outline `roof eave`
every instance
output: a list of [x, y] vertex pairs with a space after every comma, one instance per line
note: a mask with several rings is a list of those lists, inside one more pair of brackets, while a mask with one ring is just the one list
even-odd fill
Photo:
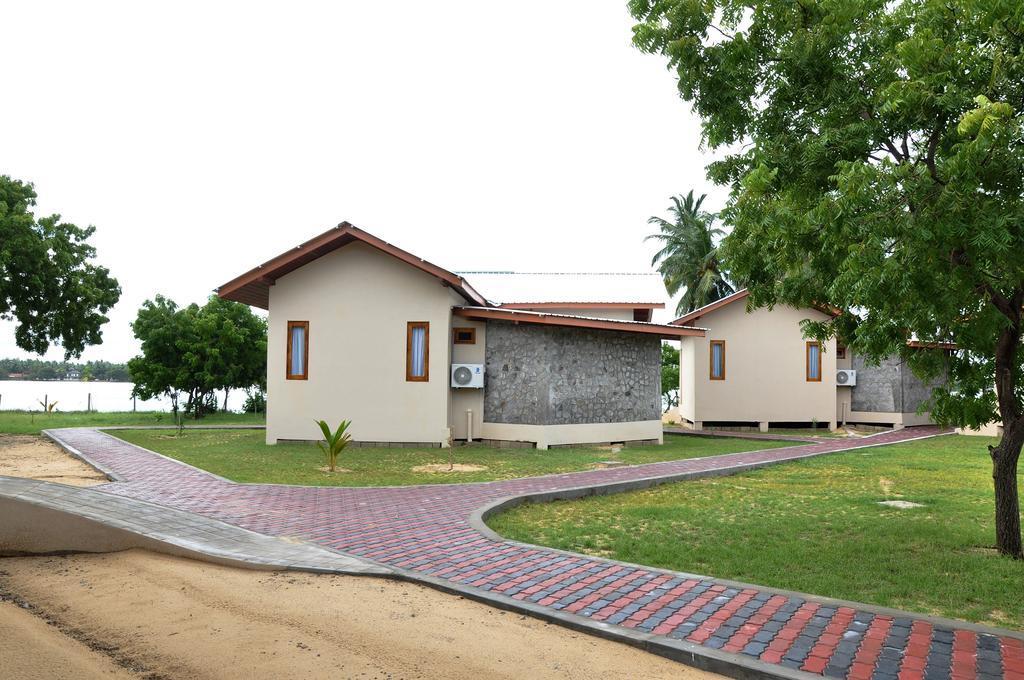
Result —
[[575, 327], [652, 335], [671, 340], [687, 337], [704, 337], [707, 329], [685, 326], [676, 326], [643, 322], [604, 319], [537, 312], [530, 312], [490, 307], [454, 307], [453, 312], [456, 316], [480, 320], [501, 320], [514, 322], [567, 327]]

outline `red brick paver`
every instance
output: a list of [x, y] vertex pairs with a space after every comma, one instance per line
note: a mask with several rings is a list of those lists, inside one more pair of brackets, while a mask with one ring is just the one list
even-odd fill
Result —
[[56, 430], [52, 435], [124, 480], [97, 488], [199, 514], [264, 534], [301, 539], [419, 575], [435, 577], [481, 593], [491, 593], [611, 625], [727, 652], [739, 659], [756, 660], [830, 677], [869, 680], [939, 680], [967, 678], [1024, 680], [1024, 642], [1008, 635], [979, 635], [954, 625], [934, 625], [918, 617], [903, 619], [878, 615], [859, 607], [844, 607], [752, 587], [737, 587], [727, 582], [610, 562], [601, 559], [489, 539], [475, 530], [468, 520], [475, 511], [504, 497], [648, 479], [720, 473], [871, 445], [889, 444], [942, 433], [936, 428], [909, 428], [857, 440], [835, 439], [804, 445], [696, 459], [477, 484], [379, 488], [303, 487], [231, 483], [91, 429]]

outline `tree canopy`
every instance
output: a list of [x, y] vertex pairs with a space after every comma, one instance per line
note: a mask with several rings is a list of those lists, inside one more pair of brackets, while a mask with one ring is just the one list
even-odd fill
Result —
[[32, 185], [3, 175], [0, 179], [0, 318], [16, 321], [15, 340], [19, 348], [42, 355], [53, 343], [64, 347], [65, 359], [79, 356], [87, 345], [99, 344], [102, 340], [101, 327], [108, 320], [105, 314], [119, 299], [120, 287], [106, 268], [90, 262], [96, 250], [87, 242], [96, 229], [91, 226], [83, 228], [61, 221], [60, 214], [37, 218], [32, 211], [37, 196]]
[[[722, 247], [726, 264], [749, 285], [752, 305], [829, 303], [847, 311], [833, 321], [807, 325], [808, 335], [840, 335], [855, 352], [873, 360], [899, 353], [923, 378], [949, 374], [948, 382], [934, 392], [929, 409], [940, 422], [974, 426], [1001, 419], [1005, 435], [991, 451], [996, 491], [996, 540], [1002, 553], [1022, 557], [1015, 471], [1024, 436], [1021, 313], [1024, 300], [1024, 5], [1011, 0], [797, 0], [736, 1], [630, 0], [636, 46], [666, 56], [678, 77], [679, 92], [702, 118], [704, 143], [725, 155], [708, 167], [709, 178], [732, 189], [723, 217], [734, 229]], [[906, 346], [911, 339], [952, 343], [921, 350]]]
[[215, 390], [245, 389], [264, 384], [266, 369], [266, 322], [244, 305], [212, 296], [203, 307], [193, 304], [180, 308], [171, 300], [159, 295], [144, 303], [132, 325], [135, 337], [141, 341], [142, 354], [128, 361], [128, 368], [135, 386], [132, 393], [144, 399], [164, 394], [171, 399], [174, 410], [179, 409], [179, 395], [185, 395], [184, 411], [200, 417], [207, 409]]

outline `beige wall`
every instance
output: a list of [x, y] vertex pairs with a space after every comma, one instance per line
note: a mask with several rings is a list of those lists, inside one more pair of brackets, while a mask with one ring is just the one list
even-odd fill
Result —
[[695, 357], [698, 344], [706, 344], [706, 338], [690, 337], [681, 338], [680, 354], [680, 376], [679, 405], [678, 410], [680, 417], [691, 422], [696, 422], [696, 382], [694, 378], [695, 364]]
[[620, 442], [643, 440], [657, 440], [659, 444], [663, 442], [663, 428], [661, 420], [613, 423], [574, 424], [556, 425], [539, 425], [488, 423], [483, 423], [483, 438], [499, 440], [535, 442], [540, 450], [563, 444]]
[[[804, 319], [820, 320], [828, 317], [814, 310], [779, 306], [771, 310], [764, 308], [747, 313], [743, 302], [737, 302], [718, 309], [695, 321], [694, 325], [710, 329], [705, 338], [685, 338], [681, 355], [681, 415], [694, 422], [729, 421], [764, 422], [806, 422], [814, 419], [823, 424], [833, 424], [836, 418], [835, 341], [831, 339], [823, 345], [821, 382], [806, 382], [806, 347], [799, 323]], [[712, 381], [709, 377], [709, 348], [711, 340], [724, 340], [726, 344], [726, 380]], [[692, 351], [686, 348], [692, 342]]]
[[976, 436], [1001, 437], [1003, 433], [1003, 428], [1001, 423], [994, 422], [983, 425], [980, 429], [962, 428], [957, 428], [956, 434]]
[[[357, 441], [418, 442], [447, 443], [449, 416], [449, 376], [451, 341], [451, 306], [462, 301], [437, 279], [363, 243], [351, 243], [284, 276], [271, 286], [268, 322], [268, 394], [267, 443], [274, 443], [279, 439], [313, 440], [321, 437], [313, 419], [326, 419], [333, 427], [342, 419], [352, 420], [351, 435]], [[406, 330], [408, 321], [430, 321], [429, 352], [429, 382], [406, 382]], [[308, 380], [285, 380], [287, 321], [309, 321], [309, 355]]]
[[[465, 439], [467, 435], [467, 410], [472, 410], [474, 439], [481, 438], [483, 423], [484, 389], [451, 388], [450, 392], [451, 398], [450, 421], [453, 439]], [[453, 327], [471, 327], [476, 329], [476, 343], [472, 345], [462, 344], [452, 346], [452, 363], [485, 364], [486, 323], [455, 317], [452, 322]]]

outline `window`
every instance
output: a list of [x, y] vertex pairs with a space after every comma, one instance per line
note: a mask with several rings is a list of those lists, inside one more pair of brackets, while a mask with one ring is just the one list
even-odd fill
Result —
[[837, 343], [836, 352], [836, 359], [846, 359], [846, 347]]
[[475, 344], [475, 333], [476, 329], [471, 327], [466, 328], [455, 328], [453, 332], [453, 340], [454, 344]]
[[289, 321], [287, 325], [287, 342], [286, 375], [287, 380], [306, 380], [308, 375], [308, 339], [309, 321]]
[[821, 354], [819, 342], [814, 341], [808, 341], [806, 344], [806, 381], [821, 382]]
[[710, 380], [725, 380], [725, 341], [719, 340], [712, 340], [710, 344]]
[[407, 356], [406, 377], [407, 381], [427, 382], [429, 378], [429, 322], [409, 322], [407, 326]]

